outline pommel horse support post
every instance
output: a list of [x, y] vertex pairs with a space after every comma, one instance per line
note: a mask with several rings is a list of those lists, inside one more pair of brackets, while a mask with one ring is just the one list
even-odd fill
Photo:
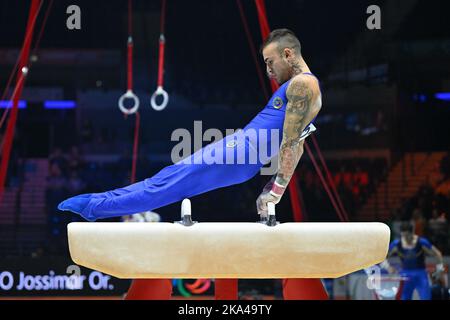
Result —
[[70, 223], [68, 227], [69, 249], [73, 261], [78, 264], [122, 279], [152, 279], [168, 278], [187, 279], [203, 278], [228, 279], [232, 278], [247, 279], [310, 278], [337, 278], [381, 262], [387, 257], [390, 235], [390, 229], [383, 223], [276, 223], [274, 205], [269, 205], [269, 218], [257, 223], [196, 223], [191, 220], [189, 199], [182, 203], [182, 220], [177, 223]]

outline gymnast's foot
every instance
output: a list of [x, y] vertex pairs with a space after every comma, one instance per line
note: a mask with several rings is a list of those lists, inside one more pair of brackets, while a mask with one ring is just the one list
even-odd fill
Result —
[[81, 195], [75, 196], [63, 201], [58, 205], [58, 209], [62, 211], [70, 211], [78, 214], [82, 216], [86, 219], [89, 220], [93, 220], [83, 216], [82, 212], [86, 207], [91, 199], [94, 197], [93, 194], [83, 194]]

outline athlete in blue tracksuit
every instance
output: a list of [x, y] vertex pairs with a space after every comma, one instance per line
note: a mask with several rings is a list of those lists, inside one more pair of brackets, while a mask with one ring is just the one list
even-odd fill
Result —
[[[142, 212], [156, 209], [184, 199], [216, 189], [244, 182], [255, 176], [264, 164], [269, 162], [271, 158], [277, 155], [282, 136], [287, 101], [286, 94], [290, 81], [287, 81], [275, 92], [265, 107], [243, 130], [228, 136], [222, 140], [211, 144], [196, 152], [186, 159], [165, 168], [152, 177], [126, 187], [100, 193], [84, 194], [67, 199], [58, 205], [59, 210], [75, 212], [90, 221]], [[303, 138], [312, 133], [315, 129], [311, 122], [304, 131]], [[272, 146], [272, 132], [278, 133], [278, 141]], [[312, 76], [312, 73], [303, 73]]]
[[[417, 289], [421, 300], [431, 300], [431, 293], [428, 276], [425, 263], [425, 255], [428, 254], [437, 257], [440, 262], [437, 267], [441, 272], [443, 269], [442, 253], [436, 248], [426, 239], [413, 234], [413, 226], [409, 223], [404, 223], [401, 228], [401, 239], [396, 239], [390, 244], [389, 251], [389, 256], [397, 255], [400, 258], [402, 265], [400, 272], [401, 276], [407, 279], [404, 284], [401, 300], [411, 300], [414, 290]], [[391, 273], [393, 268], [388, 267]]]

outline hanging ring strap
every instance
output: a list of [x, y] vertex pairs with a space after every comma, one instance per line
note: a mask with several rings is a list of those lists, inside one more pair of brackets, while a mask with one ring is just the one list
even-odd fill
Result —
[[[120, 110], [126, 115], [134, 114], [138, 111], [140, 103], [139, 98], [134, 94], [133, 89], [133, 49], [134, 47], [132, 35], [132, 0], [128, 0], [128, 30], [127, 53], [127, 89], [126, 93], [119, 98], [118, 105]], [[133, 105], [131, 108], [127, 108], [123, 105], [126, 99], [133, 99]]]
[[[157, 89], [153, 94], [151, 98], [151, 105], [153, 109], [157, 111], [161, 111], [165, 109], [169, 101], [169, 97], [168, 93], [164, 90], [163, 86], [164, 64], [165, 41], [164, 30], [166, 0], [162, 0], [161, 21], [161, 27], [160, 25], [161, 32], [159, 40], [159, 55], [158, 72], [158, 76]], [[158, 96], [162, 96], [162, 100], [161, 104], [157, 104], [156, 100]]]
[[[128, 59], [127, 68], [127, 78], [128, 76], [127, 82], [128, 84], [126, 93], [122, 95], [119, 99], [118, 104], [119, 108], [124, 114], [128, 115], [136, 113], [139, 107], [140, 102], [138, 97], [134, 93], [132, 89], [133, 87], [132, 63], [133, 49], [133, 41], [131, 36], [128, 37], [127, 54], [127, 61]], [[127, 108], [123, 105], [126, 99], [133, 99], [133, 105], [131, 108]]]
[[[164, 62], [164, 54], [165, 40], [164, 35], [161, 34], [160, 38], [159, 51], [159, 56], [158, 79], [158, 85], [156, 90], [153, 94], [151, 98], [151, 105], [153, 109], [157, 111], [161, 111], [165, 109], [169, 101], [169, 97], [168, 93], [164, 90], [163, 85]], [[157, 104], [156, 100], [158, 96], [162, 96], [163, 100], [162, 100], [161, 104]]]

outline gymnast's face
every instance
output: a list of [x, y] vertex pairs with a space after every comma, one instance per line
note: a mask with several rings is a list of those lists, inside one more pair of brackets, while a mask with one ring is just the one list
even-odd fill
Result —
[[292, 56], [292, 50], [288, 48], [284, 49], [280, 52], [279, 45], [275, 42], [269, 44], [264, 48], [262, 53], [266, 67], [267, 74], [270, 79], [274, 79], [278, 84], [282, 84], [289, 80], [293, 75], [293, 69], [288, 61], [293, 58]]
[[414, 236], [412, 232], [408, 231], [402, 231], [401, 234], [402, 238], [409, 244], [413, 242]]

